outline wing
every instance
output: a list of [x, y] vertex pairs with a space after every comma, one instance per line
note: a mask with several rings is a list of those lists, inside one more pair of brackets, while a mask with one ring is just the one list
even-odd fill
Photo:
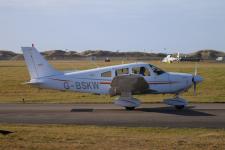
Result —
[[132, 74], [133, 75], [128, 75], [116, 76], [112, 81], [111, 85], [110, 94], [111, 96], [120, 95], [123, 93], [129, 93], [133, 94], [140, 93], [144, 93], [148, 92], [149, 88], [149, 86], [145, 79], [141, 76], [140, 75], [136, 75]]

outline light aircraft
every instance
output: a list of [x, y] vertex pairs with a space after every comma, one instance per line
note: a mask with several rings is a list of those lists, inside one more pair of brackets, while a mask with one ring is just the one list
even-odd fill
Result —
[[163, 58], [162, 62], [167, 63], [171, 63], [175, 61], [179, 62], [180, 60], [180, 56], [178, 51], [177, 57], [173, 57], [170, 55], [168, 55], [164, 58]]
[[62, 72], [55, 69], [45, 60], [33, 45], [30, 47], [22, 47], [22, 49], [25, 60], [30, 76], [30, 81], [26, 83], [39, 88], [44, 88], [67, 91], [82, 92], [101, 94], [108, 94], [112, 96], [121, 95], [115, 100], [115, 104], [124, 107], [128, 110], [132, 110], [139, 106], [140, 106], [140, 101], [132, 96], [132, 94], [141, 94], [145, 93], [152, 94], [173, 94], [176, 96], [173, 98], [163, 100], [166, 104], [171, 105], [178, 109], [182, 109], [187, 105], [187, 101], [179, 97], [179, 94], [186, 91], [194, 84], [194, 93], [196, 90], [196, 85], [204, 80], [203, 78], [197, 74], [197, 67], [194, 75], [185, 73], [181, 73], [167, 72], [151, 64], [143, 63], [134, 63], [111, 66], [79, 71], [69, 72]]

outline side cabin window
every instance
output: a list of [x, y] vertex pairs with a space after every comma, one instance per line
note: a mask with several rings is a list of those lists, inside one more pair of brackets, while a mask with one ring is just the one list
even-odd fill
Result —
[[129, 69], [127, 68], [123, 68], [121, 69], [117, 69], [115, 72], [116, 77], [117, 76], [127, 74], [129, 74]]
[[144, 67], [135, 67], [133, 68], [132, 69], [132, 73], [135, 74], [139, 74], [143, 76], [150, 76], [150, 70], [149, 72], [148, 68]]
[[108, 71], [101, 73], [101, 77], [112, 77], [112, 72], [111, 71]]

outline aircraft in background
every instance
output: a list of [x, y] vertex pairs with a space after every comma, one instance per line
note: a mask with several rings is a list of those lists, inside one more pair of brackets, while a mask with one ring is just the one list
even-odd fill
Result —
[[170, 55], [168, 55], [164, 58], [163, 58], [162, 62], [165, 63], [171, 63], [175, 61], [179, 62], [180, 60], [180, 56], [178, 51], [177, 57], [173, 57]]
[[128, 110], [132, 110], [139, 106], [140, 106], [140, 101], [132, 96], [132, 94], [174, 94], [176, 97], [164, 100], [165, 104], [171, 105], [178, 109], [182, 109], [187, 105], [187, 101], [179, 97], [179, 94], [186, 91], [194, 85], [194, 93], [196, 93], [196, 85], [204, 80], [203, 78], [197, 74], [197, 68], [194, 75], [185, 73], [181, 73], [167, 72], [151, 64], [143, 63], [135, 63], [118, 65], [78, 71], [72, 72], [62, 72], [55, 69], [44, 59], [33, 45], [30, 47], [22, 47], [22, 49], [25, 60], [30, 76], [30, 81], [26, 83], [39, 88], [44, 88], [67, 91], [82, 92], [101, 94], [108, 94], [112, 96], [121, 95], [116, 99], [115, 104], [119, 105], [126, 108]]
[[224, 57], [218, 57], [217, 56], [216, 61], [223, 61], [224, 59]]

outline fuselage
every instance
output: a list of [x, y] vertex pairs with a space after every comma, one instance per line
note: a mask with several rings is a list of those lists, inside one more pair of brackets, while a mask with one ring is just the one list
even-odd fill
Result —
[[39, 83], [35, 85], [42, 88], [47, 88], [61, 90], [65, 90], [79, 92], [83, 92], [101, 94], [109, 94], [110, 89], [112, 80], [115, 76], [119, 76], [131, 74], [137, 74], [144, 77], [144, 78], [149, 85], [149, 90], [154, 94], [179, 93], [187, 90], [192, 86], [193, 82], [193, 74], [182, 73], [166, 72], [150, 64], [142, 63], [130, 63], [132, 64], [127, 64], [111, 66], [86, 70], [82, 71], [68, 72], [62, 74], [44, 77], [31, 80], [30, 83]]

